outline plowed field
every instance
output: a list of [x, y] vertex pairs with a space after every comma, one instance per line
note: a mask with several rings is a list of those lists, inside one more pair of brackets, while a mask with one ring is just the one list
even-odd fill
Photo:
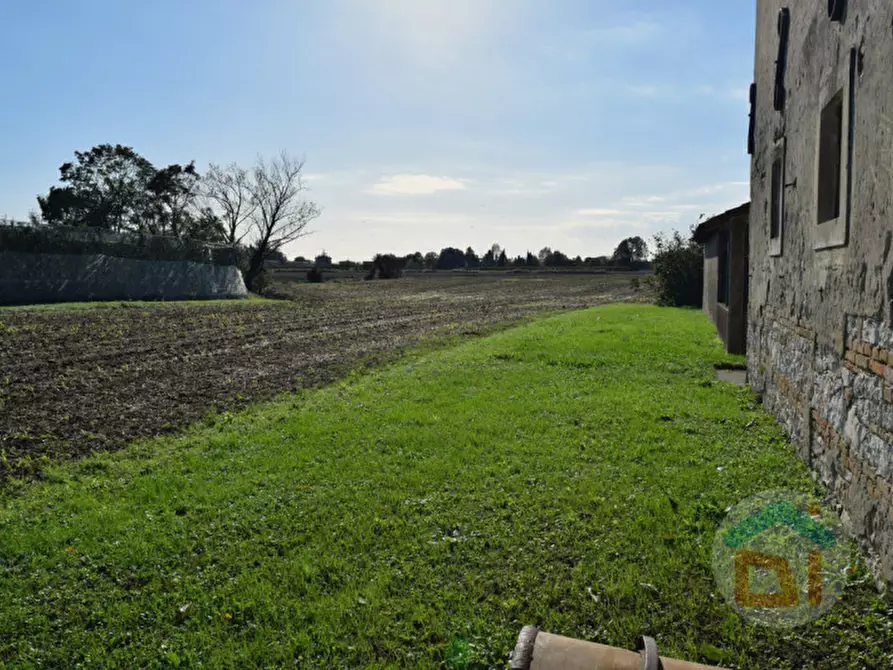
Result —
[[210, 410], [225, 411], [281, 393], [334, 380], [363, 362], [387, 360], [402, 348], [426, 338], [452, 334], [473, 336], [539, 313], [582, 308], [609, 302], [645, 300], [644, 294], [633, 290], [627, 276], [597, 275], [542, 278], [420, 277], [396, 281], [278, 285], [276, 294], [286, 299], [275, 302], [100, 307], [88, 309], [0, 310], [0, 481], [11, 475], [39, 474], [44, 464], [96, 451], [118, 449], [135, 439], [176, 430], [207, 415]]

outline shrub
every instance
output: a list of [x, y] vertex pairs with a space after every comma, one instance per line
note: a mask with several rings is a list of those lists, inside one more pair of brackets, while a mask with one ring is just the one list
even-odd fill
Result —
[[307, 281], [311, 283], [321, 283], [324, 281], [322, 272], [318, 268], [314, 266], [307, 273]]
[[654, 285], [657, 295], [657, 304], [665, 306], [686, 306], [701, 307], [703, 294], [703, 254], [700, 246], [691, 235], [684, 237], [678, 230], [669, 235], [659, 234], [654, 236], [655, 251], [653, 259]]

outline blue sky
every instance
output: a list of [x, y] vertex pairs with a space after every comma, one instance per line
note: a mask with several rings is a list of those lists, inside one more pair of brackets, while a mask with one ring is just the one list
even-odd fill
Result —
[[471, 245], [481, 252], [497, 241], [513, 255], [550, 246], [572, 255], [608, 255], [624, 236], [688, 227], [703, 213], [717, 213], [748, 200], [747, 91], [753, 70], [754, 1], [750, 0], [614, 0], [158, 0], [139, 2], [112, 0], [0, 2], [2, 105], [0, 109], [0, 214], [22, 219], [57, 179], [59, 164], [98, 143], [128, 144], [157, 165], [179, 162], [250, 164], [258, 153], [270, 156], [283, 149], [305, 158], [310, 194], [325, 210], [310, 236], [289, 247], [289, 255], [310, 255], [325, 249], [337, 258], [367, 258], [377, 252], [405, 253]]

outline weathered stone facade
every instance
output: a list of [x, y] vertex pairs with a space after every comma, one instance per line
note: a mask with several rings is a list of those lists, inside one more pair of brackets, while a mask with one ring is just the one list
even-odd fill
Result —
[[815, 476], [835, 494], [856, 533], [870, 549], [880, 576], [893, 581], [893, 253], [893, 79], [889, 76], [893, 54], [893, 4], [886, 0], [847, 0], [844, 12], [831, 16], [828, 3], [806, 3], [789, 0], [758, 0], [750, 232], [750, 291], [748, 329], [748, 375], [754, 389], [762, 393], [766, 408], [780, 420]]

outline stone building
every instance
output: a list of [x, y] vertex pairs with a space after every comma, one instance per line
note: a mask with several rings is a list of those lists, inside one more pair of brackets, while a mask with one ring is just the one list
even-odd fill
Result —
[[704, 248], [704, 272], [703, 309], [714, 324], [728, 351], [735, 354], [744, 354], [746, 350], [746, 340], [748, 288], [748, 231], [750, 203], [738, 207], [711, 218], [701, 223], [695, 231], [694, 237]]
[[893, 3], [888, 0], [830, 0], [826, 2], [758, 0], [751, 137], [752, 167], [750, 242], [750, 292], [748, 330], [748, 375], [754, 389], [763, 395], [765, 405], [787, 428], [798, 451], [819, 480], [833, 491], [858, 535], [872, 552], [879, 574], [893, 580], [893, 253], [893, 77]]

